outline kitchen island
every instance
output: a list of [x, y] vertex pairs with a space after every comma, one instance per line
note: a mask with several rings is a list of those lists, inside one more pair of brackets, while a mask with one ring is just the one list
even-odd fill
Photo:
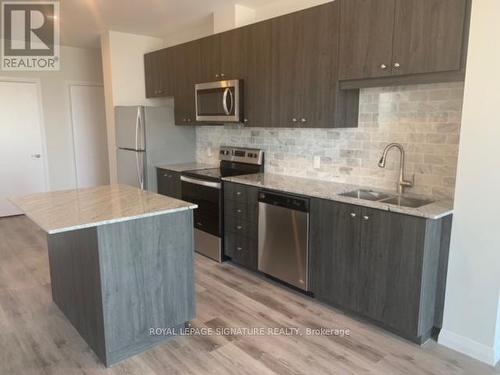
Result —
[[151, 333], [154, 328], [169, 328], [163, 332], [176, 333], [195, 316], [193, 230], [193, 210], [196, 205], [123, 185], [111, 185], [93, 188], [42, 193], [11, 199], [26, 215], [47, 233], [48, 250], [53, 301], [60, 309], [96, 354], [108, 367], [141, 352], [169, 338], [163, 335], [156, 336]]

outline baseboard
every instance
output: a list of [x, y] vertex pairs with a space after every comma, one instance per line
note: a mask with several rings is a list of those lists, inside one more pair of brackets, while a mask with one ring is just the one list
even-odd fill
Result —
[[442, 328], [438, 339], [438, 343], [449, 348], [471, 357], [487, 364], [493, 366], [499, 361], [500, 350], [495, 350], [495, 348], [484, 345], [468, 338], [446, 330]]

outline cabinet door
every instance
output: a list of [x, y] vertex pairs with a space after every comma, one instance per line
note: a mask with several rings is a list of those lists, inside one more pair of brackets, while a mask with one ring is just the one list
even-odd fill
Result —
[[160, 86], [159, 88], [161, 96], [173, 96], [175, 91], [175, 56], [174, 52], [171, 48], [167, 48], [162, 50], [160, 56], [159, 62], [160, 82]]
[[181, 185], [180, 174], [177, 172], [157, 168], [157, 189], [158, 193], [163, 195], [178, 199], [182, 199], [181, 189]]
[[243, 79], [243, 116], [245, 125], [254, 127], [267, 126], [272, 126], [271, 115], [271, 37], [271, 21], [265, 21], [221, 34], [221, 48], [224, 52], [221, 56], [221, 69], [227, 79]]
[[[410, 74], [435, 72], [458, 71], [461, 67], [465, 25], [467, 0], [396, 0], [393, 58], [393, 74]], [[400, 64], [397, 68], [395, 64]]]
[[422, 264], [425, 235], [425, 219], [378, 210], [364, 208], [361, 220], [361, 247], [359, 259], [359, 309], [360, 313], [400, 332], [413, 337], [419, 336], [418, 331], [418, 321]]
[[178, 125], [193, 125], [196, 119], [195, 112], [195, 90], [194, 85], [199, 79], [200, 49], [200, 44], [195, 41], [173, 47], [173, 51], [175, 58], [175, 106], [174, 110], [175, 114], [175, 123]]
[[338, 82], [338, 57], [340, 14], [339, 2], [334, 2], [323, 6], [308, 9], [300, 13], [301, 34], [299, 54], [297, 58], [298, 80], [299, 85], [297, 93], [300, 111], [298, 120], [301, 127], [334, 127]]
[[302, 86], [299, 58], [300, 60], [302, 56], [303, 40], [303, 25], [298, 14], [295, 13], [272, 19], [271, 41], [272, 45], [271, 98], [272, 109], [271, 110], [271, 119], [273, 127], [291, 127], [297, 125], [298, 117], [300, 116], [299, 109]]
[[144, 55], [145, 81], [145, 90], [147, 98], [156, 97], [160, 95], [159, 91], [161, 84], [161, 74], [160, 51], [155, 51]]
[[[340, 53], [340, 62], [339, 75], [341, 80], [360, 79], [389, 76], [391, 75], [395, 2], [397, 0], [341, 0]], [[423, 0], [408, 0], [417, 4]]]
[[358, 269], [360, 238], [360, 217], [361, 211], [360, 207], [318, 199], [311, 199], [310, 222], [310, 271], [311, 289], [315, 297], [328, 303], [355, 311], [357, 310], [358, 302], [360, 273]]
[[199, 70], [198, 74], [199, 82], [194, 82], [198, 83], [212, 82], [225, 79], [225, 73], [222, 77], [220, 58], [221, 57], [220, 40], [220, 35], [213, 35], [193, 42], [199, 44], [200, 56], [199, 60], [195, 61], [194, 62]]

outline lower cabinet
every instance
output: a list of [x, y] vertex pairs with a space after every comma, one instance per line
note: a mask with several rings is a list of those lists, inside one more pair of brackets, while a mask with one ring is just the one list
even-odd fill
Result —
[[258, 266], [258, 203], [257, 199], [258, 189], [254, 187], [237, 184], [228, 182], [224, 182], [224, 252], [225, 256], [230, 257], [233, 262], [252, 270], [257, 270]]
[[425, 342], [430, 336], [435, 325], [442, 315], [440, 299], [443, 294], [444, 283], [438, 282], [443, 278], [440, 261], [443, 252], [447, 252], [448, 248], [442, 248], [443, 238], [449, 235], [449, 225], [444, 225], [446, 219], [432, 220], [313, 198], [311, 202], [310, 229], [310, 264], [311, 288], [316, 298], [364, 317], [417, 343]]
[[178, 199], [182, 198], [181, 188], [182, 184], [180, 179], [181, 175], [179, 172], [158, 168], [157, 169], [157, 189], [158, 193], [163, 195]]

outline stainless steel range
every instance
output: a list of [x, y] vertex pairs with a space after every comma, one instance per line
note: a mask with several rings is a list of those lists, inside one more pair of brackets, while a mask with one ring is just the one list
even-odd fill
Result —
[[220, 167], [216, 168], [183, 172], [181, 176], [182, 186], [182, 199], [197, 204], [198, 208], [194, 213], [194, 231], [195, 251], [219, 262], [222, 262], [223, 214], [222, 178], [225, 177], [263, 172], [264, 166], [264, 151], [257, 149], [226, 147], [221, 147], [219, 153]]

